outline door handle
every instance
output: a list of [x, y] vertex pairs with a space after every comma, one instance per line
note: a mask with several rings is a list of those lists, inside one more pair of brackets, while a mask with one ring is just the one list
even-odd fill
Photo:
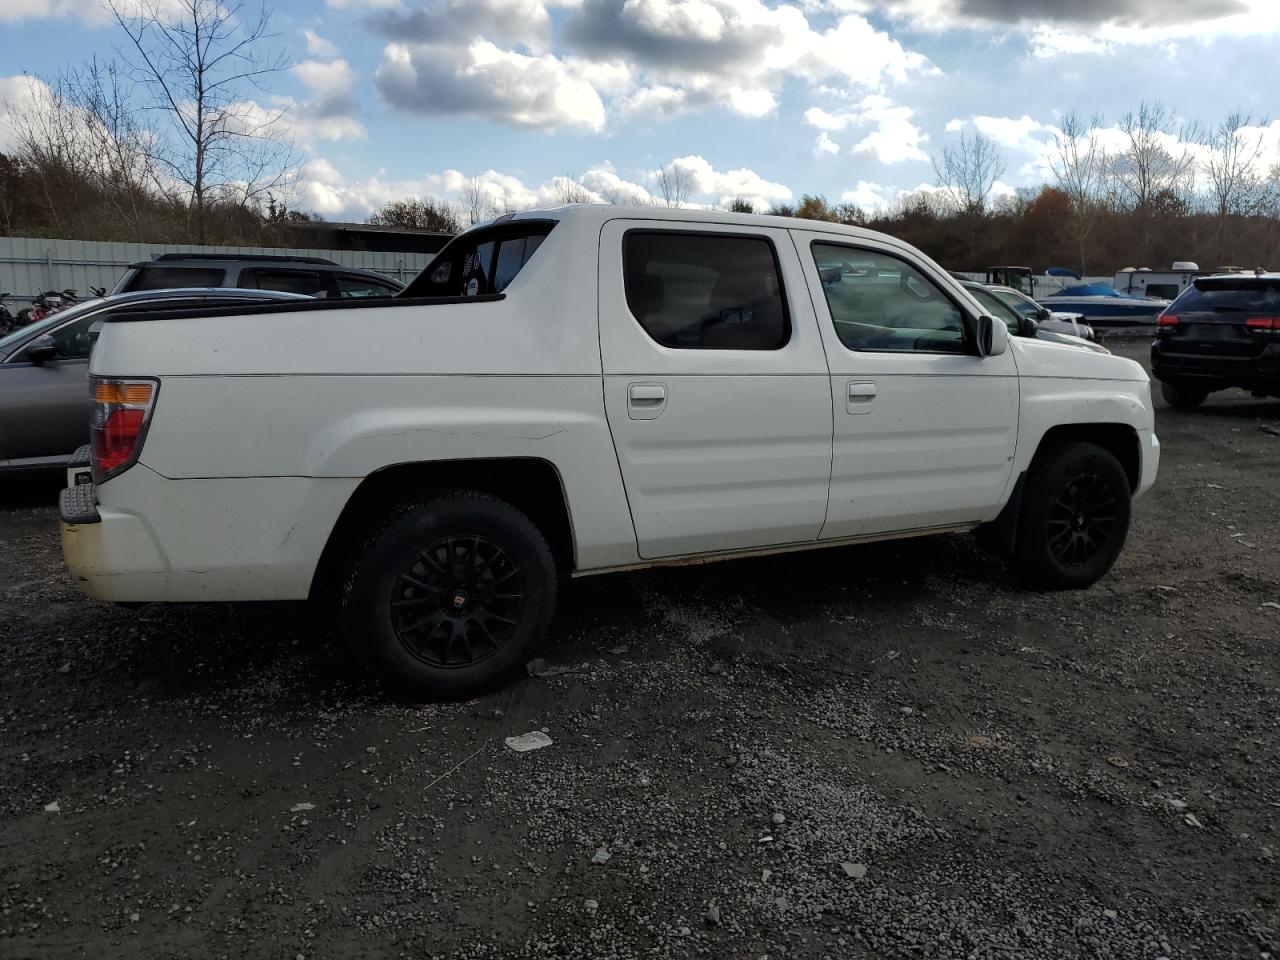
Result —
[[873, 408], [877, 393], [877, 387], [874, 382], [866, 381], [852, 381], [847, 384], [846, 393], [846, 409], [849, 414], [858, 415], [867, 413]]
[[656, 419], [661, 413], [665, 406], [666, 398], [666, 386], [658, 383], [631, 383], [628, 389], [628, 418], [639, 420], [648, 419]]

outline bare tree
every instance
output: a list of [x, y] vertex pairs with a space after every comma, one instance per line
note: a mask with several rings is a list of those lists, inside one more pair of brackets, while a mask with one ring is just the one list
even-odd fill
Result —
[[655, 177], [659, 195], [664, 206], [672, 208], [682, 207], [688, 202], [694, 193], [695, 185], [692, 173], [685, 167], [672, 163], [656, 171]]
[[596, 197], [579, 182], [568, 175], [554, 178], [553, 183], [553, 192], [556, 202], [563, 205], [570, 204], [588, 204], [596, 202]]
[[1060, 189], [1065, 193], [1071, 205], [1071, 229], [1079, 254], [1078, 268], [1082, 274], [1087, 273], [1088, 245], [1104, 211], [1112, 165], [1099, 135], [1103, 120], [1096, 114], [1086, 121], [1076, 110], [1064, 115], [1060, 129], [1055, 135], [1055, 154], [1050, 159], [1050, 166]]
[[1210, 198], [1213, 202], [1217, 219], [1217, 250], [1219, 263], [1224, 262], [1228, 220], [1231, 215], [1252, 213], [1260, 202], [1264, 180], [1257, 168], [1264, 149], [1266, 120], [1261, 120], [1255, 126], [1250, 115], [1236, 111], [1230, 114], [1219, 124], [1205, 132], [1200, 141], [1207, 153], [1201, 165], [1209, 184]]
[[738, 195], [730, 201], [727, 209], [731, 212], [753, 214], [756, 212], [754, 203], [748, 198]]
[[429, 198], [414, 198], [389, 202], [369, 217], [367, 222], [374, 225], [392, 226], [454, 234], [461, 232], [462, 226], [459, 214], [450, 204]]
[[152, 154], [164, 177], [188, 202], [197, 241], [204, 241], [209, 205], [222, 201], [258, 208], [267, 196], [286, 193], [296, 151], [282, 124], [283, 110], [263, 108], [252, 99], [269, 77], [290, 67], [290, 62], [273, 39], [266, 9], [250, 10], [244, 3], [213, 0], [106, 0], [109, 9], [130, 43], [125, 58], [135, 79], [150, 93], [148, 108], [154, 114]]
[[993, 141], [977, 131], [971, 137], [962, 132], [958, 145], [944, 148], [941, 158], [933, 158], [933, 165], [938, 185], [958, 212], [971, 217], [980, 216], [985, 212], [988, 199], [995, 183], [1004, 172], [1006, 165]]
[[1121, 119], [1119, 125], [1126, 139], [1124, 147], [1113, 160], [1113, 167], [1120, 189], [1128, 198], [1132, 207], [1141, 213], [1151, 208], [1159, 195], [1185, 196], [1189, 191], [1195, 172], [1195, 155], [1188, 140], [1195, 134], [1194, 128], [1180, 123], [1170, 111], [1157, 101], [1143, 101], [1136, 113], [1129, 111]]
[[484, 181], [479, 177], [473, 176], [464, 183], [461, 190], [462, 204], [468, 216], [470, 226], [492, 219], [496, 214], [496, 207]]

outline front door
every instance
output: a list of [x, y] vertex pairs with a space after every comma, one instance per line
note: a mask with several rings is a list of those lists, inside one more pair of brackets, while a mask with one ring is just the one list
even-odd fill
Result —
[[973, 524], [992, 518], [1007, 494], [1017, 436], [1019, 384], [1012, 350], [984, 358], [974, 352], [964, 316], [975, 316], [959, 288], [905, 248], [875, 241], [796, 231], [796, 248], [815, 292], [816, 309], [829, 360], [835, 424], [830, 505], [821, 538], [828, 539]]
[[831, 456], [832, 412], [828, 371], [803, 273], [786, 231], [699, 223], [696, 229], [663, 221], [617, 220], [604, 224], [601, 241], [599, 317], [606, 407], [636, 531], [639, 554], [645, 559], [816, 541], [825, 517]]
[[0, 365], [0, 454], [13, 465], [26, 461], [57, 460], [69, 456], [89, 439], [89, 399], [87, 373], [90, 347], [90, 327], [98, 317], [96, 313], [69, 322], [51, 332], [57, 353], [55, 359], [39, 364], [25, 360], [25, 348]]

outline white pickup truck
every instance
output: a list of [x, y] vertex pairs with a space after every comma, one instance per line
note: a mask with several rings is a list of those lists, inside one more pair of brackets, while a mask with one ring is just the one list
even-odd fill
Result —
[[525, 662], [548, 631], [561, 577], [951, 531], [978, 530], [1029, 586], [1085, 588], [1109, 570], [1127, 537], [1131, 499], [1153, 485], [1159, 455], [1147, 374], [1132, 360], [1008, 334], [954, 278], [916, 250], [886, 235], [826, 223], [686, 210], [572, 206], [507, 216], [457, 236], [400, 296], [383, 301], [312, 302], [112, 317], [101, 330], [91, 361], [93, 483], [67, 488], [60, 503], [65, 560], [89, 596], [117, 602], [327, 599], [339, 601], [345, 629], [388, 678], [419, 696], [462, 696], [490, 687]]

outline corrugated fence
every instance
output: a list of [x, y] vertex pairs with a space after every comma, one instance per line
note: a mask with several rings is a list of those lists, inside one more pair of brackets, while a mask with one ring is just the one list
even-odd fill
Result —
[[42, 291], [72, 289], [87, 297], [91, 287], [112, 288], [130, 263], [149, 260], [165, 253], [205, 253], [324, 257], [345, 266], [371, 269], [406, 283], [416, 276], [431, 258], [432, 254], [370, 251], [179, 245], [0, 237], [0, 293], [8, 292], [10, 307], [14, 312]]

